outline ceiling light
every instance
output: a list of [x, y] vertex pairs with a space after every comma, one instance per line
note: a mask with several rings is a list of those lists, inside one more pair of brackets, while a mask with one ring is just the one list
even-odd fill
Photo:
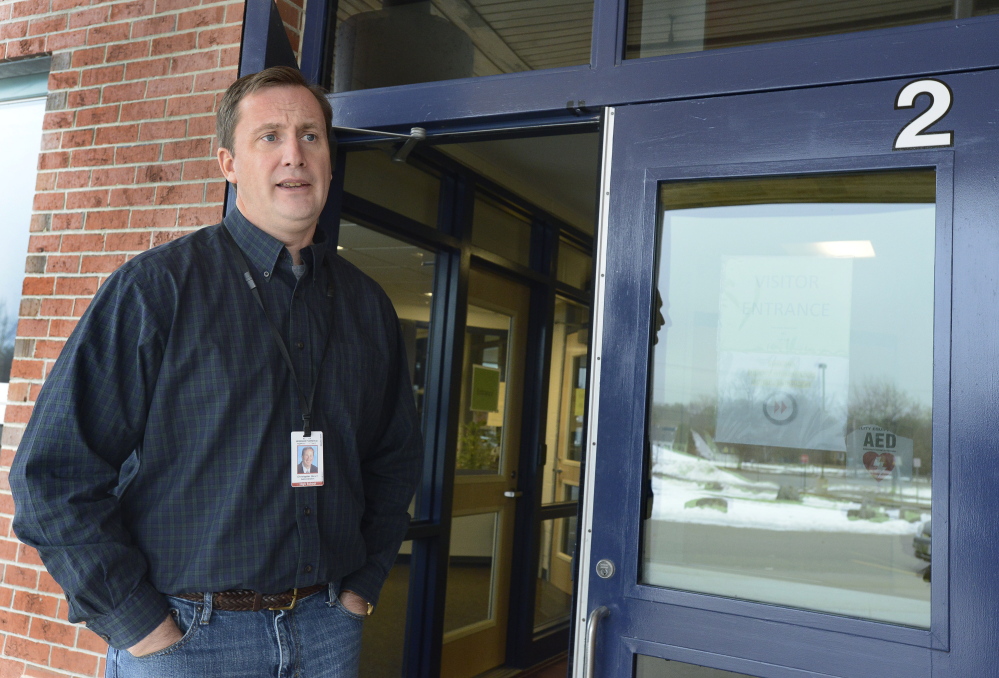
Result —
[[782, 245], [788, 254], [810, 256], [820, 256], [830, 258], [872, 258], [876, 256], [871, 240], [860, 240], [856, 241], [827, 241], [807, 243], [794, 243]]

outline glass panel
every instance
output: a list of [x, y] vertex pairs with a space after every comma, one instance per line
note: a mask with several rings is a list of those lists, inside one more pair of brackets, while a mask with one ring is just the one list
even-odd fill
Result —
[[362, 643], [359, 678], [383, 678], [387, 676], [400, 676], [404, 674], [403, 665], [405, 633], [410, 577], [411, 541], [404, 541], [401, 547], [394, 566], [389, 572], [379, 598], [378, 613], [365, 620], [362, 631]]
[[445, 609], [444, 634], [493, 618], [495, 579], [494, 565], [498, 538], [499, 512], [455, 517], [452, 522], [451, 541]]
[[513, 319], [508, 315], [469, 303], [465, 340], [465, 363], [463, 371], [463, 413], [456, 464], [456, 473], [460, 475], [483, 474], [498, 474], [503, 465], [503, 453], [506, 446], [503, 435], [505, 419], [509, 399], [507, 395], [509, 342]]
[[744, 678], [750, 674], [736, 673], [653, 657], [641, 655], [636, 655], [636, 661], [635, 678]]
[[626, 59], [703, 51], [714, 49], [925, 23], [998, 13], [999, 2], [994, 0], [831, 0], [671, 0], [629, 0], [626, 34]]
[[593, 0], [560, 0], [556, 3], [531, 0], [382, 0], [342, 0], [338, 3], [333, 91], [338, 92], [587, 64], [590, 60]]
[[380, 150], [347, 152], [343, 190], [436, 229], [437, 224], [440, 183], [437, 177], [405, 163], [393, 162], [388, 154]]
[[554, 308], [546, 433], [546, 455], [541, 498], [543, 505], [572, 500], [564, 497], [567, 486], [578, 486], [584, 434], [583, 423], [586, 400], [587, 355], [589, 336], [589, 309], [582, 305], [557, 296]]
[[592, 283], [591, 279], [593, 265], [592, 258], [589, 254], [565, 240], [560, 241], [557, 268], [557, 280], [570, 285], [579, 289], [587, 291], [591, 289]]
[[568, 622], [571, 611], [572, 577], [572, 550], [566, 553], [563, 545], [569, 531], [568, 518], [541, 521], [540, 527], [540, 544], [534, 619], [534, 633], [539, 634]]
[[526, 266], [530, 264], [531, 223], [527, 218], [490, 200], [480, 194], [476, 196], [473, 217], [472, 244]]
[[[5, 244], [0, 253], [0, 431], [2, 431], [8, 392], [8, 384], [14, 352], [15, 337], [26, 265], [31, 218], [46, 99], [44, 98], [47, 74], [0, 80], [0, 101], [38, 93], [40, 86], [41, 98], [25, 99], [0, 103], [0, 145], [4, 149], [3, 161], [0, 165], [0, 205], [3, 205], [4, 217], [0, 224], [0, 240]], [[42, 269], [31, 267], [32, 273], [40, 273]]]
[[435, 144], [434, 148], [447, 154], [466, 167], [513, 193], [524, 202], [533, 205], [584, 233], [593, 236], [596, 219], [596, 207], [595, 190], [599, 183], [601, 148], [601, 135], [595, 132], [575, 133], [497, 139], [447, 144]]
[[341, 220], [338, 253], [380, 284], [391, 300], [402, 326], [418, 410], [422, 417], [429, 346], [431, 308], [435, 253], [409, 244], [347, 220]]
[[931, 170], [690, 182], [662, 184], [660, 194], [662, 224], [658, 290], [664, 303], [656, 316], [649, 431], [653, 498], [652, 518], [646, 522], [642, 581], [646, 583], [922, 627], [930, 624], [930, 571], [915, 549], [931, 509], [933, 318], [935, 219], [935, 176]]

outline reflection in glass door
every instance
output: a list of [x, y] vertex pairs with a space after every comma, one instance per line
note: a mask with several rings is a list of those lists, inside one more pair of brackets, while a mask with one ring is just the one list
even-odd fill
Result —
[[470, 273], [464, 352], [450, 550], [444, 621], [444, 642], [441, 674], [447, 678], [469, 678], [501, 664], [505, 661], [510, 572], [517, 490], [516, 470], [519, 457], [530, 291], [527, 287], [493, 273], [472, 269]]
[[588, 365], [589, 311], [586, 306], [559, 296], [555, 298], [553, 323], [546, 434], [546, 464], [544, 469], [541, 500], [544, 514], [552, 516], [540, 522], [540, 546], [534, 622], [535, 635], [568, 621], [573, 587], [572, 565], [576, 539], [576, 503], [579, 497], [580, 475], [584, 431], [583, 426]]
[[649, 420], [653, 506], [645, 529], [641, 583], [815, 610], [923, 628], [930, 627], [930, 572], [913, 543], [917, 527], [931, 518], [934, 239], [935, 235], [935, 173], [930, 170], [899, 171], [664, 183], [660, 186], [661, 246], [658, 287], [664, 303], [664, 321], [652, 357]]

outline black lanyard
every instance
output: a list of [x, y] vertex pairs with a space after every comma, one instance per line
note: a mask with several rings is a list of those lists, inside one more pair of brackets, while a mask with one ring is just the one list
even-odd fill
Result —
[[[285, 361], [288, 366], [298, 394], [302, 411], [303, 427], [303, 433], [306, 438], [311, 436], [311, 424], [312, 406], [321, 368], [327, 352], [332, 333], [332, 327], [330, 327], [323, 345], [323, 351], [310, 392], [307, 398], [301, 387], [295, 369], [285, 342], [280, 332], [267, 312], [254, 279], [242, 251], [229, 231], [227, 226], [223, 226], [223, 231], [227, 242], [237, 264], [241, 264], [242, 271], [245, 282], [253, 294], [265, 317]], [[334, 293], [333, 289], [332, 274], [327, 260], [324, 256], [323, 261], [327, 275], [327, 299], [332, 304]]]

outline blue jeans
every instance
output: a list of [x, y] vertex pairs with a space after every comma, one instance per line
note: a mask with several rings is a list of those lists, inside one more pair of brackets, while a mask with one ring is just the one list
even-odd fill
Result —
[[137, 658], [124, 650], [109, 649], [105, 678], [357, 678], [363, 617], [348, 610], [339, 602], [335, 586], [331, 584], [327, 592], [318, 592], [299, 601], [292, 611], [221, 611], [212, 609], [210, 599], [195, 602], [173, 597], [167, 597], [176, 622], [184, 635], [180, 641], [158, 652]]

